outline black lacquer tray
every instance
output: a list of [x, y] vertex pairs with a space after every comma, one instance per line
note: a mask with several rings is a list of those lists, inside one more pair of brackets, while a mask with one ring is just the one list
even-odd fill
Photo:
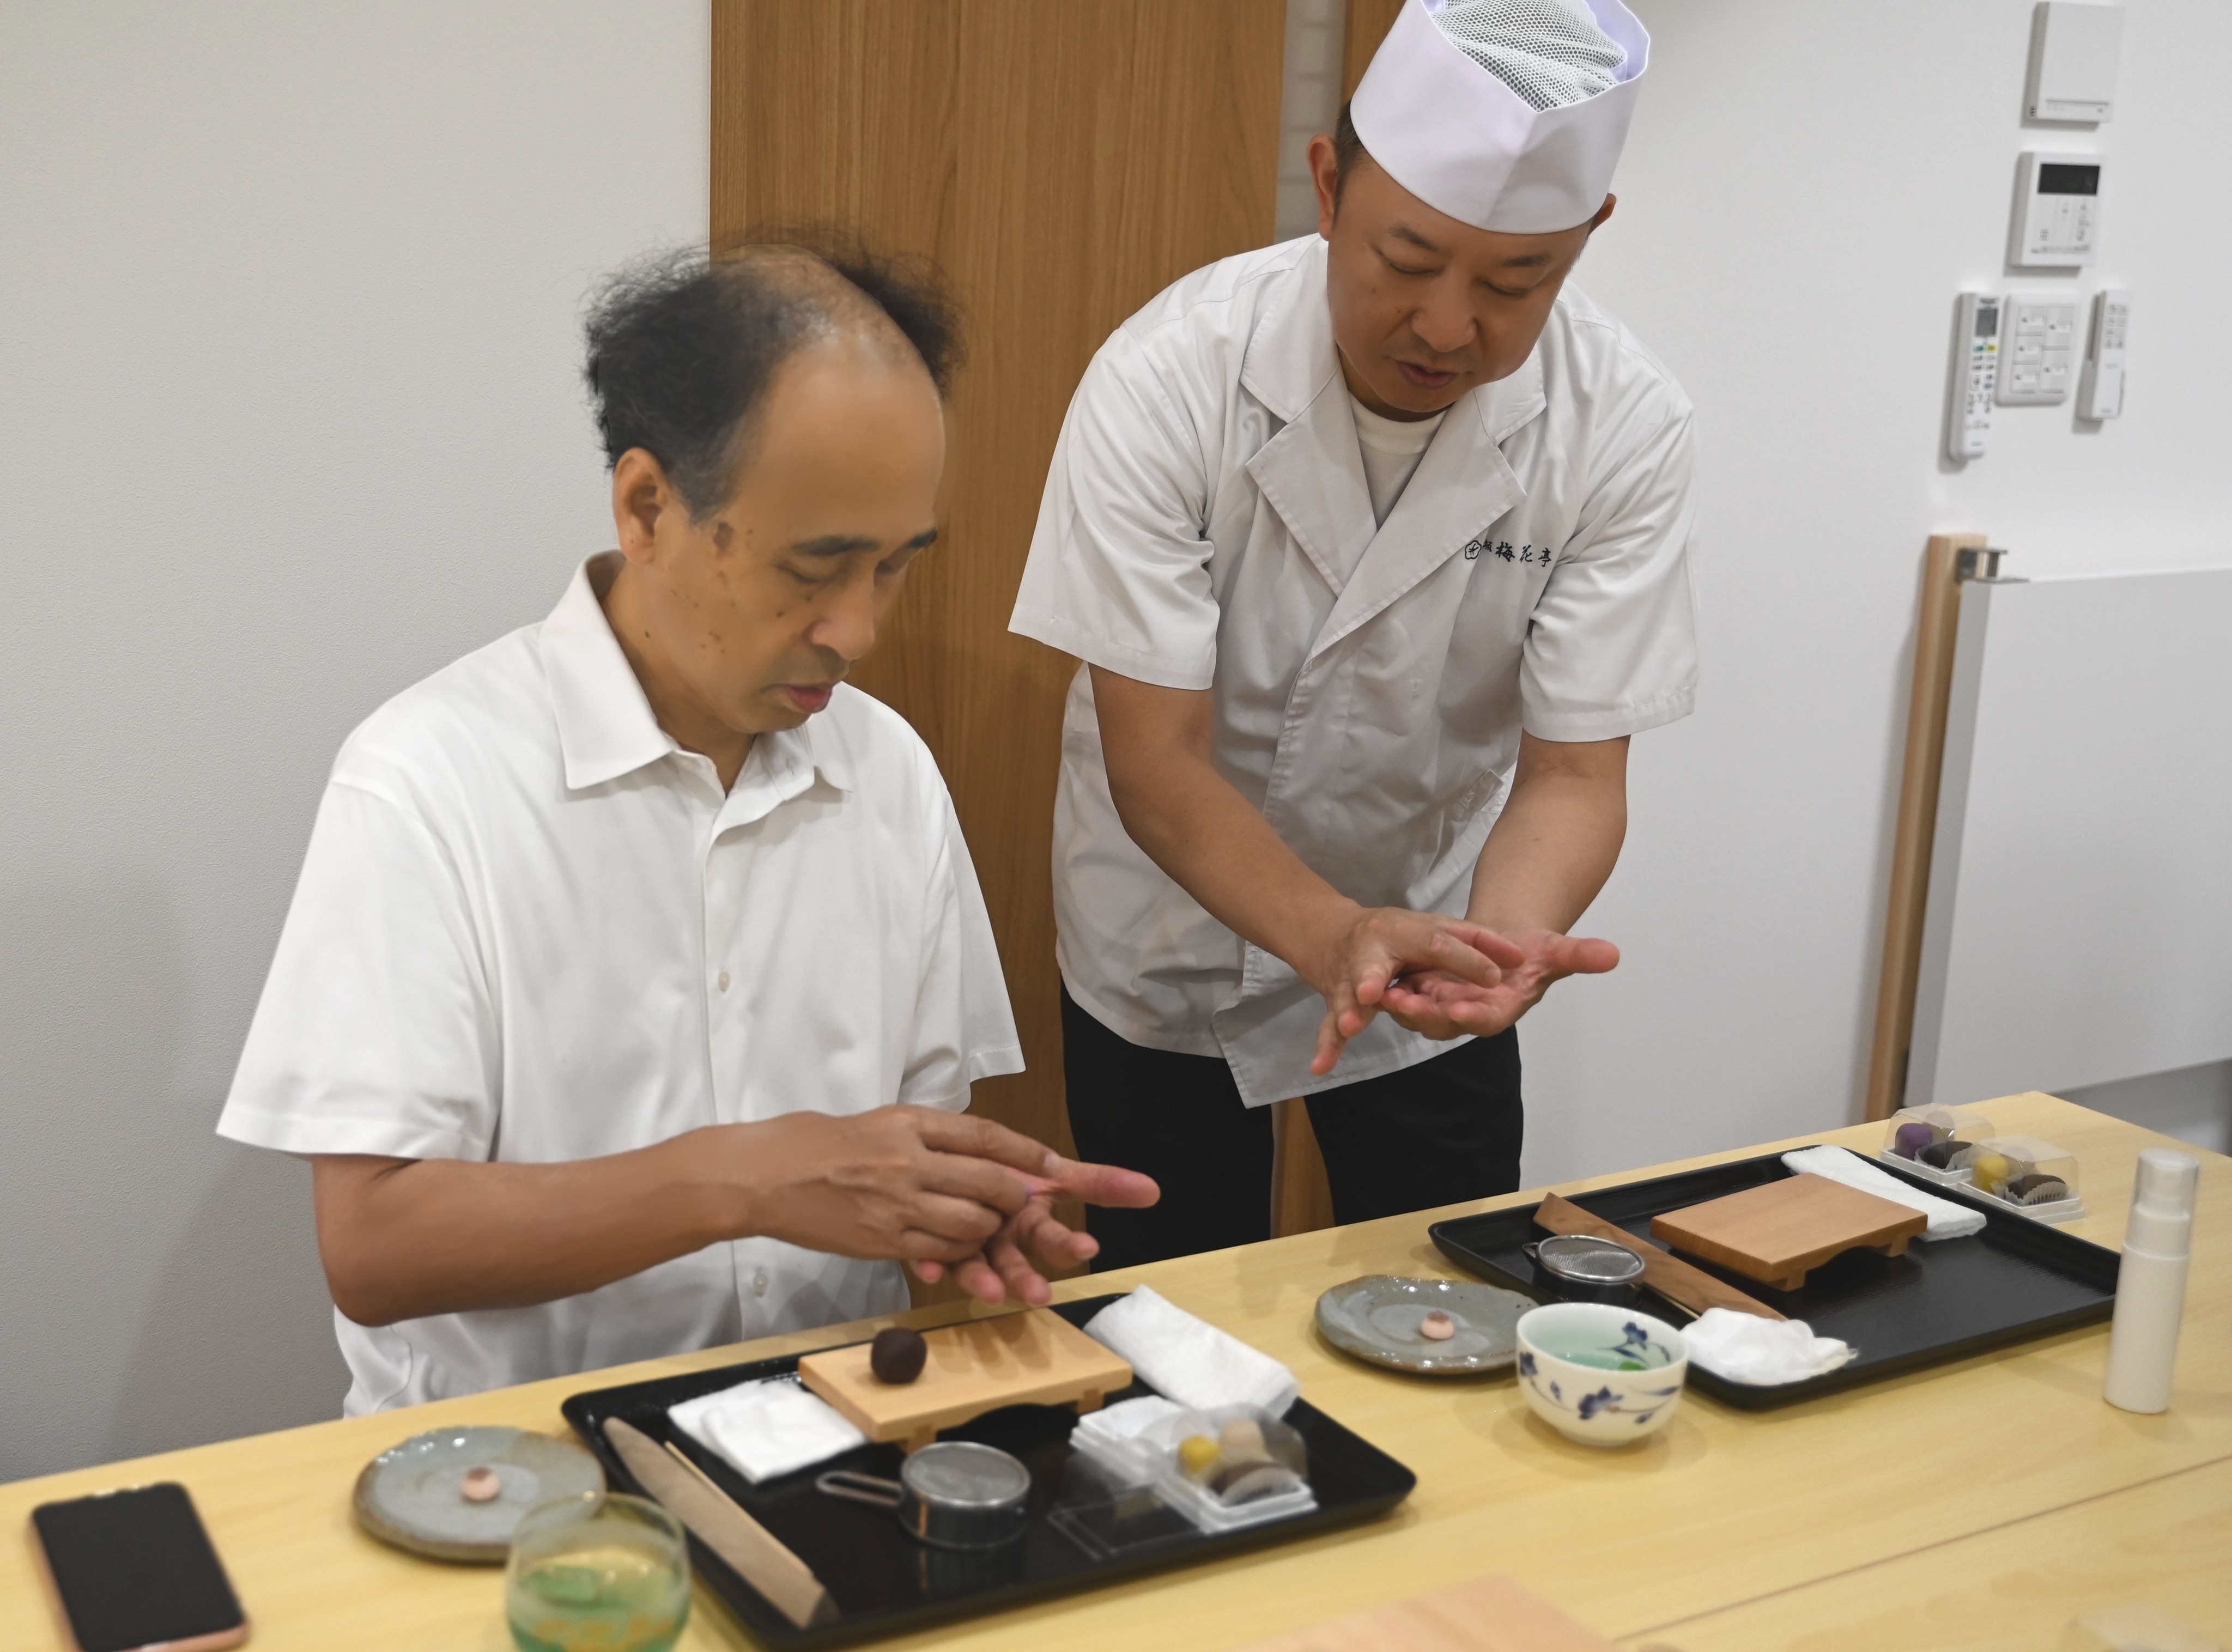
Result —
[[[994, 1445], [1019, 1457], [1032, 1472], [1029, 1527], [1020, 1540], [992, 1552], [959, 1552], [928, 1548], [904, 1534], [892, 1514], [816, 1492], [815, 1476], [840, 1467], [895, 1478], [903, 1458], [897, 1445], [871, 1445], [756, 1486], [668, 1422], [667, 1407], [741, 1382], [794, 1372], [798, 1364], [795, 1355], [575, 1394], [561, 1409], [619, 1490], [642, 1491], [601, 1434], [606, 1421], [621, 1417], [661, 1443], [671, 1441], [817, 1573], [840, 1610], [836, 1623], [797, 1629], [724, 1562], [692, 1538], [692, 1567], [758, 1641], [790, 1649], [837, 1646], [994, 1612], [1029, 1601], [1101, 1586], [1121, 1578], [1308, 1535], [1380, 1515], [1404, 1500], [1417, 1482], [1409, 1468], [1300, 1400], [1284, 1418], [1306, 1441], [1316, 1511], [1231, 1533], [1207, 1535], [1146, 1493], [1114, 1495], [1090, 1465], [1076, 1459], [1067, 1442], [1075, 1414], [1065, 1408], [1009, 1406], [941, 1435]], [[1110, 1295], [1058, 1305], [1053, 1311], [1080, 1325], [1118, 1297]], [[1110, 1403], [1155, 1392], [1138, 1382], [1108, 1398]]]
[[[2118, 1254], [2017, 1213], [2000, 1201], [1878, 1165], [1924, 1192], [1985, 1210], [1986, 1227], [1970, 1238], [1911, 1242], [1901, 1258], [1852, 1250], [1812, 1271], [1800, 1291], [1783, 1292], [1691, 1256], [1684, 1259], [1823, 1336], [1841, 1338], [1859, 1351], [1844, 1367], [1807, 1381], [1768, 1388], [1736, 1383], [1691, 1365], [1688, 1385], [1747, 1410], [1771, 1409], [2109, 1318], [2113, 1307]], [[1573, 1202], [1648, 1244], [1651, 1217], [1793, 1175], [1777, 1153], [1568, 1196]], [[1532, 1221], [1539, 1205], [1529, 1204], [1435, 1223], [1429, 1234], [1444, 1254], [1475, 1274], [1544, 1303], [1563, 1299], [1541, 1279], [1521, 1247], [1547, 1235]], [[1645, 1309], [1681, 1323], [1685, 1315], [1645, 1292]]]

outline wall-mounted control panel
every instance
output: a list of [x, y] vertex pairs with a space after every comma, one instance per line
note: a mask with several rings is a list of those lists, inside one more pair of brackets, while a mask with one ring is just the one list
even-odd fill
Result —
[[2086, 356], [2079, 396], [2079, 417], [2091, 421], [2118, 418], [2122, 410], [2125, 347], [2130, 318], [2131, 294], [2127, 289], [2109, 288], [2096, 294]]
[[2078, 297], [2077, 294], [2008, 296], [2002, 302], [2002, 349], [1997, 379], [1997, 399], [2002, 405], [2039, 405], [2060, 404], [2068, 397], [2076, 365]]
[[2026, 152], [2020, 161], [2008, 261], [2020, 268], [2075, 268], [2091, 263], [2099, 242], [2103, 158], [2098, 154]]
[[1985, 452], [1999, 360], [2002, 301], [1996, 295], [1969, 292], [1960, 295], [1956, 314], [1956, 340], [1947, 424], [1946, 447], [1949, 457], [1959, 462], [1979, 457]]
[[2123, 13], [2121, 6], [2065, 0], [2041, 0], [2034, 9], [2025, 102], [2026, 117], [2041, 120], [2098, 123], [2111, 120], [2119, 63]]

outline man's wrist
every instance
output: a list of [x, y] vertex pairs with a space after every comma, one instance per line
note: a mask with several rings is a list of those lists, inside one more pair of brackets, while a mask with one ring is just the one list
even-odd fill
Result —
[[1328, 889], [1324, 897], [1302, 914], [1297, 928], [1302, 940], [1294, 950], [1298, 956], [1281, 956], [1307, 981], [1322, 993], [1334, 984], [1342, 973], [1347, 939], [1365, 909], [1357, 902]]
[[670, 1199], [696, 1249], [717, 1242], [763, 1236], [769, 1194], [759, 1153], [742, 1151], [747, 1138], [765, 1131], [762, 1124], [740, 1124], [704, 1127], [667, 1140], [655, 1150], [663, 1156], [660, 1198]]

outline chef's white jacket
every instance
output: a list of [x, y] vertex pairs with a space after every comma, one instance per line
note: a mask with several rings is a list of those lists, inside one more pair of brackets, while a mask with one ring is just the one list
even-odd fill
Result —
[[[598, 603], [591, 563], [579, 571], [550, 617], [464, 658], [389, 702], [350, 735], [334, 764], [269, 978], [218, 1129], [231, 1139], [287, 1152], [552, 1163], [640, 1149], [696, 1128], [808, 1111], [847, 1115], [898, 1102], [960, 1111], [976, 1079], [1022, 1067], [989, 918], [944, 782], [925, 744], [896, 713], [847, 685], [801, 728], [758, 737], [733, 787], [662, 730]], [[716, 1244], [587, 1293], [535, 1306], [442, 1314], [375, 1329], [334, 1318], [354, 1382], [345, 1406], [351, 1415], [905, 1308], [909, 1296], [898, 1263], [862, 1261], [756, 1238]]]
[[[1147, 683], [1213, 691], [1216, 763], [1314, 871], [1359, 903], [1462, 914], [1477, 855], [1502, 804], [1522, 729], [1552, 742], [1588, 742], [1630, 735], [1687, 715], [1695, 698], [1695, 624], [1686, 549], [1691, 525], [1691, 407], [1664, 367], [1569, 283], [1525, 365], [1453, 405], [1385, 524], [1375, 522], [1327, 306], [1325, 243], [1314, 236], [1225, 260], [1184, 278], [1123, 325], [1096, 355], [1074, 398], [1058, 444], [1010, 627], [1090, 663]], [[1249, 1105], [1394, 1072], [1448, 1048], [1377, 1017], [1326, 1079], [1308, 1072], [1324, 1002], [1288, 966], [1220, 925], [1130, 840], [1110, 800], [1088, 672], [1080, 669], [1067, 700], [1053, 856], [1061, 970], [1072, 996], [1109, 1028], [1145, 1046], [1224, 1057]]]

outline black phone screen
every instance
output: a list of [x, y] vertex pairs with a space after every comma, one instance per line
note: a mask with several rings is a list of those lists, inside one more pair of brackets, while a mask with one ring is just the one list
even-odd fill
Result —
[[119, 1652], [240, 1631], [243, 1623], [243, 1611], [184, 1486], [163, 1483], [41, 1506], [33, 1511], [33, 1523], [81, 1652]]

